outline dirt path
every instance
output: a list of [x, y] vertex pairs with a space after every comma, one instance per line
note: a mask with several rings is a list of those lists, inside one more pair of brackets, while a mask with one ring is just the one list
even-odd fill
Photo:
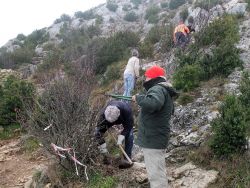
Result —
[[10, 139], [12, 140], [0, 141], [0, 188], [13, 188], [24, 187], [24, 185], [30, 178], [31, 180], [33, 173], [37, 170], [35, 169], [40, 169], [48, 163], [47, 158], [41, 155], [35, 154], [31, 156], [21, 150], [20, 141], [20, 139]]

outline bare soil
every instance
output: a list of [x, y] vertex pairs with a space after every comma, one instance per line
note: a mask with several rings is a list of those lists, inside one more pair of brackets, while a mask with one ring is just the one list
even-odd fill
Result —
[[25, 183], [33, 177], [31, 176], [35, 173], [36, 169], [40, 169], [48, 163], [48, 159], [41, 153], [41, 150], [37, 151], [33, 153], [25, 153], [21, 148], [21, 143], [20, 145], [21, 140], [20, 138], [16, 138], [14, 139], [0, 141], [0, 188], [13, 188], [24, 187]]

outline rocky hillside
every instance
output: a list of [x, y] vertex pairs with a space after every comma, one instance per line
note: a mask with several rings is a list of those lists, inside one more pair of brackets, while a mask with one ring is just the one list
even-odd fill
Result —
[[[82, 71], [89, 74], [85, 78], [95, 75], [97, 83], [91, 101], [96, 105], [104, 104], [107, 98], [100, 96], [106, 92], [113, 92], [122, 93], [122, 71], [126, 63], [131, 48], [139, 49], [142, 71], [154, 64], [160, 65], [165, 68], [169, 79], [182, 93], [180, 97], [176, 102], [175, 113], [171, 121], [171, 138], [166, 154], [166, 161], [168, 168], [168, 181], [172, 187], [249, 187], [250, 168], [249, 159], [249, 143], [246, 155], [234, 156], [230, 159], [214, 157], [208, 143], [213, 134], [212, 127], [214, 120], [220, 117], [221, 107], [226, 95], [231, 94], [235, 96], [242, 96], [241, 83], [243, 72], [250, 70], [250, 26], [249, 1], [237, 0], [213, 0], [209, 1], [201, 0], [113, 0], [85, 12], [77, 11], [73, 17], [63, 15], [50, 26], [39, 31], [35, 31], [29, 36], [19, 36], [15, 39], [9, 41], [0, 51], [0, 68], [10, 68], [21, 72], [23, 78], [28, 78], [35, 82], [42, 93], [50, 83], [63, 78], [72, 76], [81, 77]], [[114, 183], [117, 187], [148, 187], [147, 178], [141, 150], [135, 144], [133, 153], [137, 163], [129, 170], [120, 171], [115, 167], [110, 167], [104, 172], [119, 181], [118, 185]], [[180, 19], [184, 19], [186, 24], [190, 25], [196, 30], [189, 45], [186, 49], [182, 50], [173, 47], [172, 36], [173, 27], [177, 24]], [[4, 69], [0, 71], [0, 76], [7, 73], [13, 71]], [[140, 84], [143, 78], [140, 78], [136, 92], [142, 89]], [[29, 183], [35, 184], [32, 179]]]

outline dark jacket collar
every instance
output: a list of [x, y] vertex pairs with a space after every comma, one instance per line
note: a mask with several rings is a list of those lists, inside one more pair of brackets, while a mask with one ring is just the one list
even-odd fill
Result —
[[148, 81], [144, 82], [143, 87], [144, 85], [144, 87], [147, 91], [152, 87], [158, 84], [158, 83], [165, 82], [166, 82], [166, 79], [161, 77], [157, 77], [157, 78], [152, 79]]

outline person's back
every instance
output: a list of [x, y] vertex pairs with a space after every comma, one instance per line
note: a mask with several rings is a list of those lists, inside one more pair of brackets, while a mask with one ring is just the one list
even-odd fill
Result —
[[124, 92], [123, 96], [131, 96], [131, 92], [133, 91], [135, 83], [137, 77], [139, 77], [139, 66], [138, 51], [134, 50], [133, 52], [132, 50], [132, 57], [129, 59], [124, 72]]
[[187, 42], [188, 42], [188, 35], [190, 32], [189, 28], [181, 21], [180, 20], [179, 25], [177, 25], [174, 31], [174, 37], [173, 35], [175, 45], [178, 47], [184, 48], [185, 47]]
[[179, 24], [175, 29], [174, 33], [181, 32], [185, 35], [187, 35], [190, 31], [188, 27], [184, 24], [182, 23], [183, 24]]
[[139, 75], [139, 60], [136, 56], [132, 56], [128, 61], [128, 62], [125, 69], [124, 74], [131, 74], [136, 77], [140, 76]]

